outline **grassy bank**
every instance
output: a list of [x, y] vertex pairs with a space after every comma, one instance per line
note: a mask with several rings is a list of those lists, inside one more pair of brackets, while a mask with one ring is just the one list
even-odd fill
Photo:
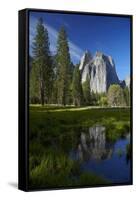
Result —
[[47, 136], [51, 135], [54, 136], [60, 134], [65, 131], [62, 131], [71, 127], [73, 128], [84, 127], [88, 127], [96, 124], [100, 124], [106, 126], [107, 130], [112, 129], [115, 127], [120, 133], [124, 131], [124, 129], [125, 129], [129, 128], [130, 124], [129, 125], [130, 117], [130, 109], [128, 108], [100, 108], [95, 109], [77, 110], [71, 110], [73, 111], [64, 108], [60, 108], [63, 112], [59, 111], [59, 112], [55, 109], [51, 107], [39, 107], [31, 106], [30, 109], [30, 127], [31, 131], [30, 132], [30, 136], [40, 131], [46, 133]]
[[50, 126], [51, 125], [55, 126], [59, 124], [59, 125], [64, 126], [68, 125], [71, 126], [89, 126], [94, 124], [95, 123], [106, 123], [106, 121], [112, 121], [113, 123], [113, 120], [117, 122], [118, 121], [129, 121], [130, 115], [130, 109], [128, 108], [97, 108], [89, 109], [88, 107], [85, 109], [84, 110], [76, 109], [71, 110], [71, 108], [59, 108], [59, 112], [58, 113], [58, 108], [50, 107], [46, 107], [37, 106], [39, 107], [34, 106], [30, 106], [30, 125], [32, 129], [35, 126], [48, 126], [48, 122]]

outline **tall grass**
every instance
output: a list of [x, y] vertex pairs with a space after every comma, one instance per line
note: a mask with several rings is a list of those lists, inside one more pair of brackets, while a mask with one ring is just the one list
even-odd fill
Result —
[[63, 154], [55, 155], [57, 154], [48, 153], [48, 154], [44, 156], [40, 164], [33, 168], [30, 173], [30, 184], [32, 188], [36, 187], [44, 187], [48, 188], [52, 187], [77, 186], [88, 185], [103, 184], [108, 182], [105, 179], [98, 176], [92, 173], [84, 173], [80, 171], [80, 169], [79, 164], [75, 161], [67, 157], [67, 156]]

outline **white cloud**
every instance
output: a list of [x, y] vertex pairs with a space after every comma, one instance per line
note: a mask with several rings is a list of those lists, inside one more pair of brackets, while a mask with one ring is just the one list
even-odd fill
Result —
[[[56, 51], [56, 46], [58, 35], [58, 31], [54, 28], [48, 24], [46, 24], [45, 27], [47, 28], [49, 35], [50, 42], [50, 46], [51, 52], [55, 53]], [[74, 43], [73, 42], [69, 40], [69, 44], [70, 54], [73, 61], [79, 62], [80, 59], [83, 53], [83, 50]], [[30, 49], [31, 47], [32, 41], [34, 37], [35, 33], [36, 26], [37, 20], [36, 18], [32, 17], [30, 19], [30, 30], [29, 28], [30, 34]], [[31, 53], [31, 48], [30, 51]]]
[[75, 57], [75, 58], [80, 60], [81, 57], [83, 53], [83, 50], [76, 45], [71, 41], [69, 41], [69, 44], [71, 56]]

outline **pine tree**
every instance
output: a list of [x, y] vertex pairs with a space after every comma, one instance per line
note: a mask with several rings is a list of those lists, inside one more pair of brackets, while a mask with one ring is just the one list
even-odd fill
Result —
[[56, 65], [57, 67], [56, 59], [56, 55], [54, 55], [53, 54], [52, 59], [53, 73], [54, 71], [53, 76], [53, 81], [52, 90], [51, 101], [53, 104], [57, 104], [57, 76], [56, 72], [57, 68]]
[[33, 60], [31, 67], [30, 76], [30, 103], [35, 104], [39, 103], [41, 102], [40, 95], [39, 79], [39, 76], [38, 71], [39, 71], [37, 66]]
[[44, 105], [45, 102], [48, 103], [50, 98], [52, 87], [52, 83], [53, 71], [51, 61], [51, 57], [49, 47], [49, 41], [48, 32], [46, 28], [44, 28], [43, 22], [42, 18], [40, 18], [37, 24], [36, 29], [36, 35], [34, 39], [33, 46], [33, 53], [34, 57], [32, 71], [31, 69], [30, 84], [30, 92], [33, 92], [29, 95], [33, 96], [33, 95], [39, 98], [42, 105]]
[[87, 75], [86, 80], [83, 84], [83, 93], [84, 97], [85, 105], [90, 105], [91, 103], [91, 96], [90, 91], [91, 93], [90, 88], [90, 80], [89, 75]]
[[75, 106], [79, 106], [82, 105], [83, 101], [83, 94], [81, 80], [81, 75], [78, 67], [76, 66], [74, 70], [73, 76], [72, 87], [73, 102]]
[[78, 64], [76, 65], [74, 65], [71, 61], [70, 68], [70, 81], [69, 94], [69, 104], [72, 105], [73, 104], [73, 100], [72, 89], [72, 85], [74, 70], [77, 65], [79, 68], [79, 66]]
[[57, 55], [56, 59], [57, 65], [57, 96], [58, 104], [60, 104], [64, 105], [69, 104], [69, 99], [70, 93], [69, 95], [70, 89], [70, 65], [71, 65], [69, 49], [67, 37], [67, 36], [66, 32], [63, 26], [60, 30], [58, 37], [57, 46]]

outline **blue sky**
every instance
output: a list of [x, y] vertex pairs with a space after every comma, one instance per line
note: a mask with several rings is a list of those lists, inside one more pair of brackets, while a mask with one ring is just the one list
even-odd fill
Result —
[[79, 63], [80, 59], [83, 54], [85, 50], [88, 50], [94, 55], [96, 51], [102, 51], [104, 54], [112, 56], [114, 60], [116, 66], [116, 70], [120, 80], [125, 79], [130, 73], [130, 19], [122, 17], [103, 16], [81, 15], [52, 13], [38, 12], [30, 12], [30, 16], [29, 31], [30, 37], [29, 35], [30, 54], [32, 54], [32, 42], [35, 35], [36, 25], [38, 18], [41, 17], [43, 18], [44, 24], [48, 30], [50, 42], [50, 49], [53, 54], [56, 52], [56, 44], [59, 30], [62, 25], [64, 26], [67, 32], [70, 50], [71, 60], [75, 63]]

